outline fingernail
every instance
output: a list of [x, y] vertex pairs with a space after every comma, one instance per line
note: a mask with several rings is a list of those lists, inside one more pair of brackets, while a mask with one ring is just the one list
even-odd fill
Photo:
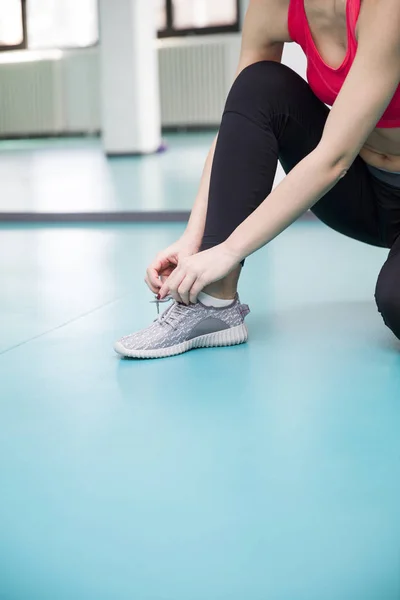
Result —
[[157, 296], [157, 300], [160, 300], [161, 299], [161, 295], [159, 293]]

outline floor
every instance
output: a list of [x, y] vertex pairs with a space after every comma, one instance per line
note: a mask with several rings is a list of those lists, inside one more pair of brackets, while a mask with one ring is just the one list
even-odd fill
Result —
[[104, 156], [100, 138], [83, 138], [0, 141], [0, 188], [3, 193], [0, 202], [0, 212], [43, 212], [68, 213], [128, 211], [190, 211], [198, 187], [199, 179], [208, 151], [216, 132], [166, 135], [167, 152], [144, 157], [115, 157], [108, 159]]
[[[400, 600], [400, 347], [382, 323], [373, 303], [374, 282], [386, 252], [347, 240], [316, 222], [300, 222], [247, 261], [241, 284], [241, 297], [253, 309], [248, 318], [250, 343], [236, 348], [197, 350], [179, 357], [150, 362], [119, 360], [111, 351], [114, 339], [148, 324], [156, 315], [143, 281], [145, 265], [155, 252], [178, 237], [183, 225], [19, 226], [0, 226], [0, 599], [10, 600]], [[93, 202], [83, 193], [82, 202]]]
[[[42, 139], [0, 141], [0, 222], [4, 213], [30, 214], [47, 213], [69, 213], [73, 214], [111, 212], [190, 212], [196, 193], [205, 159], [215, 136], [215, 131], [199, 133], [171, 133], [164, 136], [168, 151], [144, 157], [115, 157], [108, 159], [104, 156], [100, 138]], [[279, 166], [276, 183], [283, 177], [283, 171]]]

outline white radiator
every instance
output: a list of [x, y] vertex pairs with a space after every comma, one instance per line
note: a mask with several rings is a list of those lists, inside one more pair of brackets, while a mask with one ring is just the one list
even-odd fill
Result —
[[53, 134], [61, 132], [63, 128], [62, 110], [63, 104], [61, 80], [61, 68], [60, 59], [40, 60], [21, 62], [5, 62], [0, 65], [0, 135], [5, 136], [49, 133]]
[[52, 135], [74, 133], [88, 133], [100, 130], [99, 65], [97, 48], [80, 51], [63, 52], [59, 51], [27, 52], [13, 52], [0, 54], [0, 137], [32, 135]]
[[178, 40], [164, 40], [159, 43], [159, 63], [162, 124], [166, 126], [186, 126], [219, 125], [227, 93], [232, 83], [237, 63], [239, 51], [239, 36], [235, 35], [229, 36], [212, 36], [206, 40], [197, 38]]

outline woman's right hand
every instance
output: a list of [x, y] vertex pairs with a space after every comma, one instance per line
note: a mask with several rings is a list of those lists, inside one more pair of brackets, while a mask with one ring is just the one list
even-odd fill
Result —
[[181, 238], [158, 254], [147, 269], [145, 281], [151, 291], [157, 296], [164, 282], [175, 269], [179, 261], [184, 258], [198, 253], [200, 245], [198, 241], [184, 234]]

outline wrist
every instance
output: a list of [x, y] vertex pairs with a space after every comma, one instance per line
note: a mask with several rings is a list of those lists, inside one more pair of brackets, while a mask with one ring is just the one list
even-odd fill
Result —
[[227, 253], [232, 257], [232, 259], [235, 263], [239, 263], [243, 261], [246, 257], [241, 247], [239, 247], [235, 240], [231, 235], [222, 245]]
[[182, 234], [181, 239], [184, 243], [197, 248], [198, 250], [200, 247], [202, 242], [203, 236], [197, 232], [193, 232], [189, 230], [187, 230]]

